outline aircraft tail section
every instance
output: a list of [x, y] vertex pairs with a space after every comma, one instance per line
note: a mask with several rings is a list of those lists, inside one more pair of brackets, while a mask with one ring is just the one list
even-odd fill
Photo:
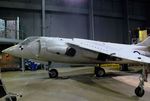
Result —
[[150, 36], [148, 37], [143, 41], [137, 44], [139, 46], [150, 46]]

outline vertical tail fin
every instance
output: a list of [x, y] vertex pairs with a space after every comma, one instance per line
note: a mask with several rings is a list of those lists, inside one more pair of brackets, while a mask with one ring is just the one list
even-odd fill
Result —
[[150, 36], [148, 37], [143, 41], [137, 44], [139, 46], [150, 46]]

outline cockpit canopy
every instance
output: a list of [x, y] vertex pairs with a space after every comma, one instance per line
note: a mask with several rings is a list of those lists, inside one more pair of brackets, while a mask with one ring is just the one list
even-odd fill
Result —
[[18, 44], [20, 45], [27, 45], [31, 42], [39, 38], [40, 37], [29, 37], [27, 38], [23, 41]]

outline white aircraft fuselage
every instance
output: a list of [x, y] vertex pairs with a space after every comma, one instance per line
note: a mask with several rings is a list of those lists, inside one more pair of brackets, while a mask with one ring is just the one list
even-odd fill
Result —
[[75, 39], [77, 38], [71, 39], [66, 38], [48, 37], [29, 37], [22, 42], [18, 44], [7, 49], [3, 50], [3, 52], [11, 54], [17, 57], [21, 57], [29, 59], [33, 59], [45, 61], [50, 61], [68, 63], [80, 64], [84, 64], [111, 63], [117, 63], [121, 64], [130, 63], [134, 63], [137, 61], [132, 61], [127, 59], [123, 59], [116, 57], [115, 57], [112, 55], [116, 53], [113, 53], [109, 55], [108, 55], [100, 53], [86, 49], [80, 48], [74, 45], [67, 43], [78, 43], [85, 46], [103, 51], [108, 52], [106, 51], [112, 50], [124, 52], [124, 54], [129, 54], [123, 50], [128, 50], [136, 53], [137, 54], [141, 54], [148, 57], [150, 56], [150, 53], [147, 47], [145, 46], [130, 45], [120, 44], [105, 42], [96, 41], [83, 39]]

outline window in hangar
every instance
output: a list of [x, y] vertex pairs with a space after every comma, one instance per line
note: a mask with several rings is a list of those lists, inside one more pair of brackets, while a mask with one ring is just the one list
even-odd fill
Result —
[[17, 39], [18, 39], [19, 35], [19, 17], [7, 18], [3, 17], [5, 18], [0, 18], [0, 37], [2, 38]]

